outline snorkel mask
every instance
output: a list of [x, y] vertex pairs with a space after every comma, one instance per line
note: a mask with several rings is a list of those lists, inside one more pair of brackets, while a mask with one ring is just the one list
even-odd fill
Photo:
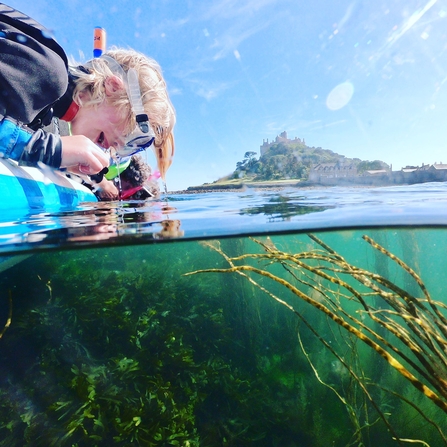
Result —
[[[117, 75], [123, 80], [131, 106], [132, 112], [134, 113], [137, 123], [135, 128], [131, 133], [124, 137], [124, 141], [123, 145], [116, 148], [116, 154], [120, 157], [127, 157], [133, 155], [150, 147], [155, 139], [155, 133], [150, 125], [148, 116], [145, 111], [143, 106], [137, 73], [135, 69], [131, 68], [126, 73], [120, 64], [113, 58], [107, 55], [102, 55], [99, 59], [105, 60], [113, 73]], [[88, 64], [93, 65], [95, 60], [91, 60]]]

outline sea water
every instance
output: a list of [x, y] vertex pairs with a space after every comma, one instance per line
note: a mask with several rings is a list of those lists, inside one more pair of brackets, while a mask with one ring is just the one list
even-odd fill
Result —
[[85, 205], [76, 211], [53, 212], [35, 211], [3, 217], [0, 248], [3, 262], [0, 277], [0, 446], [260, 446], [295, 447], [428, 445], [434, 447], [447, 445], [447, 318], [445, 290], [447, 263], [447, 184], [436, 183], [392, 188], [350, 189], [342, 188], [168, 195], [158, 202]]

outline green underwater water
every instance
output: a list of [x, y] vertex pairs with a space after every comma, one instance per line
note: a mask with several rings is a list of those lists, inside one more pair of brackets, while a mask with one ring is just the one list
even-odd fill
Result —
[[[258, 285], [236, 272], [208, 272], [185, 275], [203, 269], [223, 269], [229, 265], [224, 256], [267, 253], [269, 246], [282, 253], [323, 253], [323, 247], [305, 233], [256, 238], [264, 245], [248, 237], [222, 239], [218, 241], [176, 241], [144, 245], [37, 253], [0, 274], [0, 331], [9, 316], [12, 323], [3, 329], [0, 344], [0, 446], [248, 446], [295, 447], [428, 445], [432, 447], [447, 445], [447, 414], [380, 355], [314, 305], [305, 301], [284, 285], [251, 271], [245, 271]], [[406, 297], [424, 298], [421, 288], [405, 268], [361, 238], [366, 234], [418, 273], [441, 315], [447, 315], [445, 291], [447, 255], [447, 230], [402, 228], [322, 232], [315, 235], [352, 265], [387, 279]], [[333, 312], [344, 316], [356, 328], [361, 327], [348, 316], [352, 315], [411, 359], [409, 348], [369, 319], [349, 290], [310, 271], [294, 270], [273, 258], [250, 258], [239, 259], [238, 263], [266, 271], [287, 281], [318, 304], [332, 299]], [[336, 278], [341, 277], [378, 311], [384, 310], [388, 323], [405, 324], [376, 296], [353, 277], [334, 270], [324, 270]], [[445, 334], [430, 334], [435, 341], [434, 351], [435, 381], [447, 379], [447, 346]], [[430, 375], [401, 360], [418, 381], [432, 387]], [[328, 265], [320, 259], [308, 260], [313, 269]]]

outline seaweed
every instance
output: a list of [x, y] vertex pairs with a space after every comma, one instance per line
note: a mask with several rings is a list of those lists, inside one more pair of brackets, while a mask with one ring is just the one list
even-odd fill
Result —
[[[353, 265], [313, 234], [304, 249], [294, 250], [301, 236], [274, 239], [227, 238], [217, 242], [197, 242], [46, 253], [31, 258], [0, 277], [2, 287], [14, 301], [14, 316], [10, 303], [3, 301], [1, 320], [10, 322], [0, 341], [0, 446], [147, 446], [306, 447], [349, 446], [366, 447], [414, 444], [438, 446], [446, 443], [444, 430], [445, 411], [436, 401], [446, 402], [439, 379], [445, 378], [445, 306], [431, 297], [418, 275], [382, 247], [365, 244], [381, 274]], [[394, 358], [416, 380], [410, 380], [387, 361]], [[205, 274], [192, 276], [192, 271], [233, 272], [237, 274]], [[285, 242], [292, 244], [281, 251], [276, 247]], [[438, 397], [435, 401], [425, 394], [427, 389]], [[384, 356], [373, 348], [377, 346], [388, 354]], [[358, 249], [357, 239], [351, 245]]]
[[[151, 250], [151, 264], [135, 250], [102, 250], [43, 255], [26, 265], [28, 280], [19, 282], [10, 271], [10, 281], [16, 284], [14, 295], [17, 301], [13, 325], [2, 340], [0, 355], [1, 380], [0, 395], [0, 446], [7, 446], [144, 446], [266, 446], [281, 445], [280, 440], [293, 435], [288, 418], [271, 406], [272, 394], [262, 377], [257, 377], [246, 361], [249, 349], [236, 342], [234, 329], [222, 311], [221, 292], [205, 280], [196, 285], [176, 274], [176, 263], [163, 251], [158, 259]], [[179, 268], [187, 266], [179, 261]]]
[[[429, 416], [437, 413], [427, 406], [430, 401], [442, 413], [447, 413], [447, 331], [446, 304], [433, 299], [419, 275], [407, 264], [365, 234], [363, 238], [376, 252], [380, 253], [409, 275], [417, 286], [418, 294], [412, 293], [382, 275], [352, 264], [314, 234], [308, 234], [314, 245], [312, 249], [296, 253], [289, 253], [279, 250], [268, 237], [265, 241], [251, 238], [263, 252], [230, 256], [223, 251], [218, 240], [203, 243], [223, 257], [230, 267], [195, 270], [186, 274], [213, 273], [237, 274], [295, 315], [335, 358], [336, 364], [346, 373], [344, 382], [349, 382], [349, 386], [342, 384], [337, 388], [322, 379], [319, 369], [306, 350], [298, 330], [300, 348], [319, 382], [334, 393], [346, 409], [353, 426], [352, 442], [363, 447], [375, 432], [375, 427], [379, 422], [385, 426], [391, 438], [399, 444], [414, 443], [429, 445], [426, 441], [398, 434], [403, 428], [393, 421], [399, 419], [399, 413], [412, 413], [412, 418], [419, 418], [441, 442], [447, 445], [447, 438], [440, 423]], [[359, 343], [366, 345], [386, 363], [378, 363], [382, 371], [386, 364], [399, 375], [389, 374], [391, 387], [385, 387], [366, 372], [367, 361], [363, 356]], [[339, 331], [338, 343], [332, 343], [319, 327], [310, 322], [301, 302], [306, 303], [336, 325], [330, 325], [330, 332]], [[284, 273], [275, 273], [274, 266], [281, 266]], [[276, 294], [272, 284], [279, 285], [280, 291]], [[286, 298], [286, 291], [292, 294], [292, 299]], [[411, 392], [405, 384], [409, 384], [416, 393]], [[363, 400], [359, 400], [359, 390], [363, 395]], [[397, 407], [396, 398], [403, 404]], [[419, 395], [429, 400], [420, 401]]]
[[10, 288], [8, 291], [8, 316], [3, 328], [0, 332], [0, 340], [10, 326], [12, 321], [12, 314], [13, 310], [12, 301], [12, 293]]

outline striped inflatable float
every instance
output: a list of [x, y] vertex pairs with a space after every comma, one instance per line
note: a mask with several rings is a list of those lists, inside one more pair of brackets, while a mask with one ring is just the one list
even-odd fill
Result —
[[38, 209], [54, 211], [58, 209], [67, 209], [74, 208], [82, 202], [88, 202], [97, 201], [96, 197], [90, 190], [74, 180], [68, 178], [60, 172], [49, 169], [43, 169], [18, 166], [17, 163], [9, 159], [0, 159], [0, 189], [1, 193], [0, 204], [0, 210], [3, 212], [7, 210], [11, 211], [19, 209]]
[[[90, 190], [79, 183], [66, 177], [63, 173], [46, 168], [40, 169], [20, 166], [12, 160], [0, 158], [0, 244], [14, 240], [19, 243], [24, 232], [32, 231], [39, 227], [38, 223], [34, 228], [32, 223], [18, 225], [14, 224], [30, 216], [44, 212], [54, 212], [73, 209], [83, 202], [97, 202], [96, 197]], [[0, 255], [0, 273], [19, 263], [30, 256], [17, 254], [18, 255]], [[46, 226], [57, 228], [59, 225], [57, 219]]]

